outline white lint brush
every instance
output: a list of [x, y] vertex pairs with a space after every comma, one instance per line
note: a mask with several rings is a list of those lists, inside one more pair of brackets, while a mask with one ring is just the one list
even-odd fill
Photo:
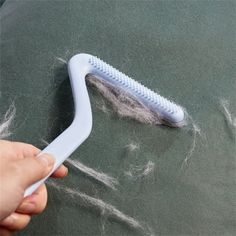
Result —
[[128, 96], [134, 101], [143, 107], [145, 111], [149, 111], [157, 118], [159, 122], [170, 126], [179, 127], [185, 125], [185, 114], [183, 108], [168, 100], [142, 85], [96, 57], [88, 54], [77, 54], [70, 59], [68, 63], [68, 69], [73, 96], [75, 113], [74, 119], [71, 125], [52, 142], [39, 154], [38, 159], [42, 153], [47, 153], [52, 154], [55, 158], [55, 162], [54, 167], [49, 175], [43, 179], [35, 183], [25, 191], [25, 196], [32, 194], [68, 157], [81, 145], [90, 134], [92, 127], [92, 115], [90, 102], [86, 85], [86, 77], [92, 76], [102, 81], [102, 83], [112, 90], [117, 90], [121, 91]]

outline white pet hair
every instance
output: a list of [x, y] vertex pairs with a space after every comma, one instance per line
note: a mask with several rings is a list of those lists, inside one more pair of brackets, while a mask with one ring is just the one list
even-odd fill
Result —
[[77, 169], [89, 176], [93, 178], [99, 182], [110, 188], [114, 190], [116, 190], [116, 187], [119, 183], [117, 179], [106, 174], [107, 173], [99, 172], [83, 164], [79, 161], [75, 160], [73, 160], [70, 158], [69, 158], [65, 161], [67, 162], [72, 166]]
[[16, 109], [14, 103], [12, 103], [9, 107], [2, 120], [0, 123], [0, 139], [3, 139], [8, 137], [12, 134], [10, 130], [10, 128], [15, 117], [16, 111]]
[[140, 166], [132, 166], [130, 169], [130, 170], [124, 172], [124, 174], [130, 178], [135, 179], [142, 178], [149, 175], [154, 172], [155, 167], [155, 163], [149, 160], [145, 165], [142, 166], [138, 165]]
[[201, 138], [203, 138], [203, 136], [200, 128], [189, 114], [185, 111], [186, 116], [190, 122], [192, 126], [191, 130], [192, 134], [192, 142], [190, 148], [183, 161], [181, 166], [181, 170], [188, 167], [190, 160], [193, 154], [196, 147], [196, 142], [198, 135]]
[[109, 116], [113, 113], [112, 112], [108, 107], [106, 104], [106, 103], [102, 98], [101, 101], [95, 101], [96, 107], [104, 113]]
[[67, 64], [67, 61], [64, 59], [60, 57], [56, 57], [56, 60], [63, 64]]
[[140, 147], [139, 143], [137, 143], [133, 141], [132, 140], [129, 144], [125, 145], [125, 147], [129, 152], [133, 152], [139, 150], [140, 148]]
[[220, 103], [222, 110], [223, 113], [225, 117], [225, 119], [230, 129], [234, 128], [235, 130], [236, 128], [236, 117], [235, 117], [231, 114], [229, 110], [231, 109], [229, 109], [230, 107], [230, 102], [227, 100], [223, 98], [224, 99], [220, 99]]
[[199, 127], [195, 124], [193, 122], [193, 127], [192, 131], [193, 135], [193, 139], [191, 140], [193, 140], [190, 148], [182, 164], [181, 169], [183, 169], [183, 168], [188, 166], [190, 159], [192, 156], [196, 147], [196, 141], [197, 135], [201, 136], [201, 131]]
[[100, 199], [89, 196], [86, 194], [68, 187], [62, 185], [58, 185], [55, 181], [47, 181], [47, 185], [48, 184], [58, 190], [67, 193], [71, 198], [75, 199], [76, 203], [77, 203], [82, 206], [90, 208], [95, 209], [103, 216], [107, 218], [115, 219], [117, 221], [125, 224], [131, 228], [138, 230], [144, 231], [144, 228], [140, 222], [131, 217], [126, 215], [112, 205], [107, 203]]
[[49, 142], [47, 141], [43, 138], [40, 139], [40, 140], [42, 143], [43, 144], [47, 146], [49, 145]]

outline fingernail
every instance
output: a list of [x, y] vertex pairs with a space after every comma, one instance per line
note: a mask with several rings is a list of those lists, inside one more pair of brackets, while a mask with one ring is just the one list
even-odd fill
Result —
[[36, 207], [34, 203], [23, 203], [20, 207], [20, 209], [22, 212], [31, 213], [35, 210]]
[[39, 156], [39, 161], [43, 163], [42, 164], [46, 165], [44, 166], [50, 167], [54, 164], [54, 160], [53, 156], [52, 156], [48, 154], [43, 154]]

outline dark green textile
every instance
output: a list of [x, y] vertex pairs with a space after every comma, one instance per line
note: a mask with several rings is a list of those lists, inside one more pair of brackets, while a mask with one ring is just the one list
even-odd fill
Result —
[[[139, 81], [184, 106], [199, 126], [205, 138], [196, 140], [196, 147], [187, 169], [181, 170], [181, 165], [192, 144], [191, 126], [181, 129], [145, 125], [113, 115], [109, 116], [101, 111], [98, 106], [102, 101], [100, 96], [95, 90], [89, 89], [93, 113], [94, 124], [91, 136], [72, 156], [87, 165], [118, 178], [120, 185], [116, 192], [101, 185], [77, 171], [71, 169], [68, 177], [57, 182], [74, 188], [112, 204], [124, 213], [133, 217], [151, 228], [154, 235], [234, 235], [236, 227], [236, 146], [234, 133], [229, 130], [219, 106], [219, 98], [226, 98], [231, 102], [231, 110], [236, 114], [236, 1], [122, 1], [106, 0], [95, 1], [13, 0], [6, 0], [0, 9], [1, 19], [1, 55], [0, 114], [4, 114], [11, 102], [15, 102], [17, 112], [11, 139], [27, 142], [43, 148], [42, 138], [50, 142], [69, 125], [73, 117], [73, 101], [66, 67], [57, 57], [67, 60], [76, 53], [83, 52], [95, 55]], [[136, 235], [140, 233], [130, 229], [123, 224], [109, 219], [105, 220], [105, 232], [102, 228], [103, 220], [97, 212], [80, 206], [64, 193], [58, 194], [49, 186], [49, 201], [46, 211], [41, 215], [33, 218], [32, 223], [18, 235], [69, 235]], [[123, 174], [133, 166], [145, 165], [149, 161], [155, 162], [155, 171], [147, 177], [132, 180]], [[140, 144], [140, 149], [133, 153], [128, 153], [124, 146], [133, 141]]]

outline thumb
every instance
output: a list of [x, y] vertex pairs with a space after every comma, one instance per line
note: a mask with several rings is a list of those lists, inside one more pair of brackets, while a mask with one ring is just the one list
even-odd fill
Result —
[[18, 164], [18, 170], [20, 170], [20, 172], [18, 178], [19, 183], [22, 188], [25, 189], [34, 183], [48, 175], [52, 169], [54, 164], [54, 159], [52, 155], [47, 154], [43, 154], [38, 157], [30, 157], [19, 160], [17, 166]]

